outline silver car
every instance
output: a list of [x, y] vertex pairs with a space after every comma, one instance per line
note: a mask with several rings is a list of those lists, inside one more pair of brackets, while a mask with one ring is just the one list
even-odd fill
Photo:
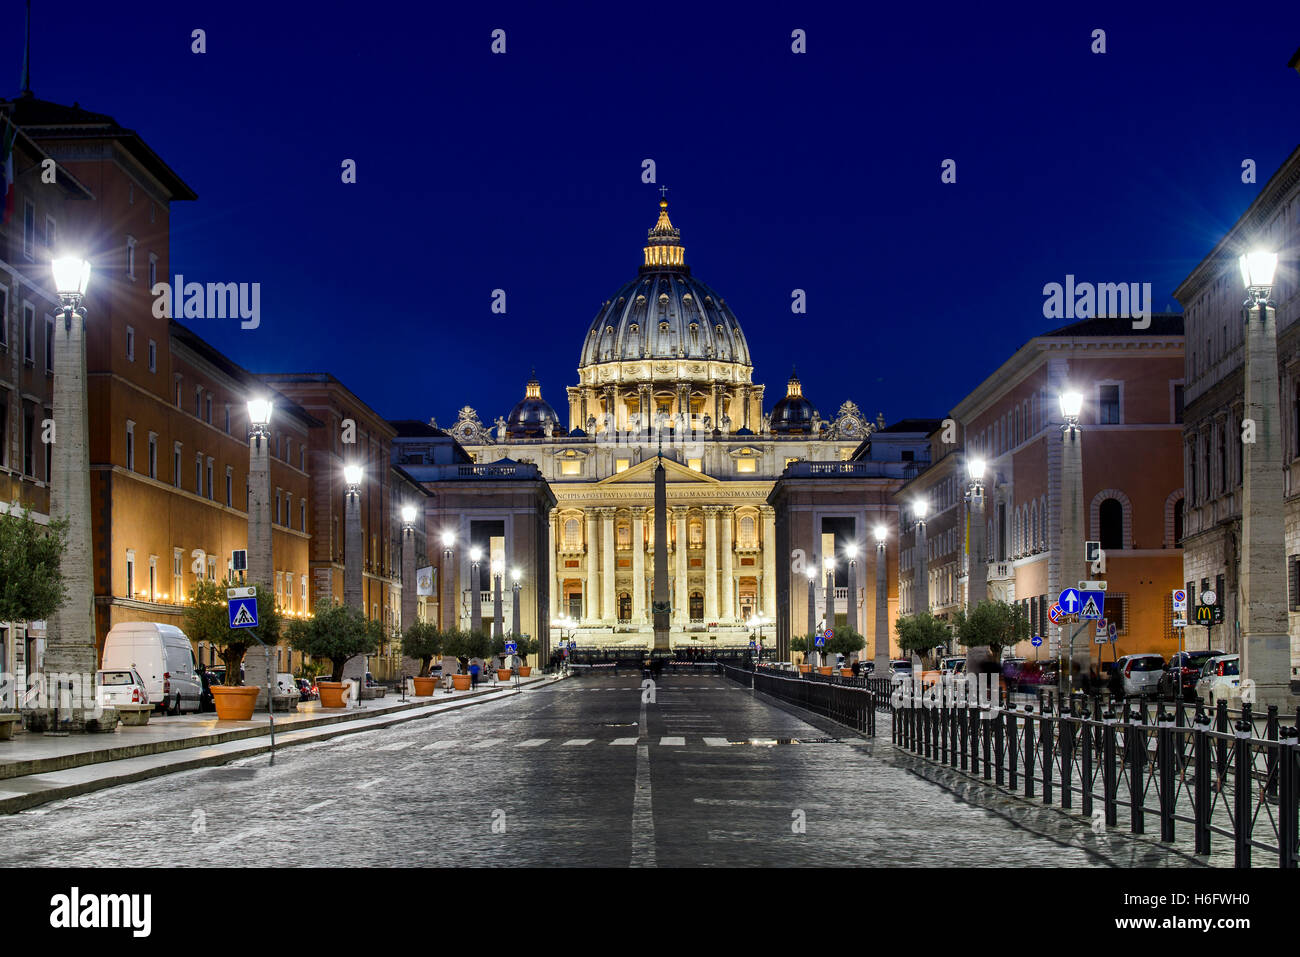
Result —
[[1125, 696], [1155, 695], [1166, 663], [1161, 655], [1151, 653], [1124, 655], [1115, 663], [1114, 668], [1119, 671], [1123, 682], [1123, 692]]

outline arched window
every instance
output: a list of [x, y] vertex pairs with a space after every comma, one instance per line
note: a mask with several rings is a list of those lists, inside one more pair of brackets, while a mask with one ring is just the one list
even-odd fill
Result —
[[743, 547], [752, 547], [756, 545], [755, 524], [753, 516], [749, 515], [745, 515], [740, 518], [738, 525], [738, 544]]
[[1120, 550], [1124, 547], [1123, 524], [1123, 507], [1119, 500], [1112, 498], [1107, 498], [1099, 505], [1099, 539], [1103, 550]]
[[564, 546], [567, 548], [575, 548], [580, 546], [580, 522], [575, 518], [570, 518], [565, 522], [564, 529]]
[[701, 547], [703, 544], [703, 523], [696, 521], [692, 521], [689, 526], [689, 543], [690, 547]]
[[631, 527], [625, 524], [619, 524], [616, 529], [617, 547], [620, 549], [627, 549], [631, 547]]
[[1184, 530], [1184, 500], [1180, 497], [1174, 505], [1173, 528], [1173, 543], [1174, 547], [1178, 547], [1183, 536]]

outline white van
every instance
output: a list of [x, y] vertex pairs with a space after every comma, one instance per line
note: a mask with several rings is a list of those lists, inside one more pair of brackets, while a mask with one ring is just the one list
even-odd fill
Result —
[[169, 714], [200, 710], [202, 689], [190, 640], [181, 629], [164, 623], [142, 622], [124, 622], [113, 625], [106, 639], [101, 668], [105, 670], [135, 669], [144, 680], [150, 701], [155, 703]]

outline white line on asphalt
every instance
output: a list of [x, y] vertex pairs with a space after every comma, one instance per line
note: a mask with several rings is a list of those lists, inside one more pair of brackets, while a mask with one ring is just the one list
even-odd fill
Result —
[[517, 745], [519, 747], [538, 747], [551, 739], [546, 738], [533, 738], [522, 742]]
[[367, 789], [386, 780], [383, 776], [357, 785], [358, 789]]
[[591, 738], [575, 738], [563, 742], [563, 746], [584, 746], [591, 743], [595, 740]]
[[660, 746], [685, 746], [685, 738], [678, 736], [665, 736], [660, 738]]
[[469, 747], [472, 749], [483, 749], [497, 746], [503, 743], [503, 739], [497, 738], [490, 738], [477, 742]]
[[382, 746], [376, 749], [378, 751], [398, 751], [412, 746], [417, 742], [413, 741], [407, 742], [397, 742]]
[[623, 738], [618, 738], [611, 741], [609, 745], [636, 745], [638, 740], [637, 738], [631, 737], [627, 737]]
[[432, 743], [421, 748], [421, 751], [440, 750], [456, 746], [456, 742], [452, 740], [440, 740]]
[[302, 809], [303, 813], [311, 812], [335, 803], [335, 799], [328, 799], [323, 801], [313, 804]]
[[717, 737], [705, 737], [703, 740], [707, 746], [714, 747], [718, 747], [729, 746], [730, 742], [727, 738]]

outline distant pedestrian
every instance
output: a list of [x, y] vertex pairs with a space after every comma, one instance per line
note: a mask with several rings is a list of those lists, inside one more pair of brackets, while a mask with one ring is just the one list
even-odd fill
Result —
[[858, 660], [854, 660], [851, 666], [851, 672], [853, 677], [855, 678], [859, 677], [861, 669], [861, 664]]
[[477, 688], [480, 671], [480, 666], [476, 658], [469, 666], [469, 671], [471, 679], [471, 688]]

